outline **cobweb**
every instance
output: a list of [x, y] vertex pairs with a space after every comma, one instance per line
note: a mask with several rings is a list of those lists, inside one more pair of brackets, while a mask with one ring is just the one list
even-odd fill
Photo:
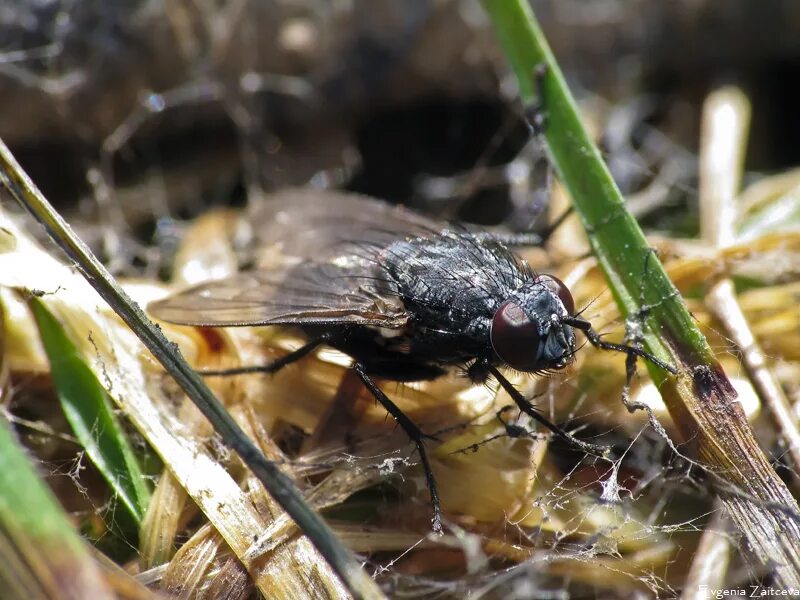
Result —
[[[41, 187], [116, 274], [155, 279], [172, 275], [175, 256], [193, 218], [213, 208], [241, 205], [289, 185], [352, 189], [406, 202], [432, 214], [520, 230], [545, 221], [553, 184], [540, 144], [530, 139], [477, 2], [284, 2], [106, 2], [39, 0], [0, 6], [0, 132]], [[341, 423], [328, 410], [345, 371], [340, 357], [316, 356], [305, 366], [266, 384], [271, 401], [253, 406], [307, 490], [327, 500], [328, 516], [391, 597], [533, 598], [674, 596], [682, 591], [704, 537], [714, 530], [731, 564], [719, 586], [729, 589], [762, 583], [763, 571], [741, 555], [739, 536], [725, 519], [711, 489], [715, 477], [694, 461], [690, 440], [681, 440], [641, 367], [627, 388], [624, 356], [584, 347], [577, 365], [565, 375], [515, 381], [544, 413], [581, 439], [613, 446], [609, 460], [586, 456], [547, 436], [513, 411], [497, 414], [510, 401], [493, 387], [475, 388], [457, 374], [429, 385], [386, 384], [385, 390], [446, 448], [434, 458], [445, 510], [445, 536], [437, 538], [429, 532], [427, 492], [413, 451], [380, 410], [368, 405], [356, 421]], [[635, 214], [663, 232], [686, 235], [696, 224], [696, 157], [652, 124], [658, 103], [645, 95], [620, 103], [587, 102], [587, 110], [604, 124], [603, 151]], [[99, 514], [106, 528], [88, 536], [122, 563], [138, 555], [136, 533], [115, 519], [120, 507], [103, 489], [82, 451], [62, 439], [67, 450], [40, 455], [54, 490], [71, 481], [70, 510], [84, 524]], [[640, 321], [621, 322], [594, 265], [585, 266], [585, 243], [556, 235], [555, 258], [531, 251], [530, 262], [570, 275], [585, 315], [602, 333], [638, 342]], [[10, 412], [20, 431], [58, 418], [37, 410], [34, 393], [23, 380]], [[781, 475], [795, 482], [797, 474], [769, 423], [757, 418], [757, 402], [749, 415]], [[222, 550], [199, 590], [215, 589], [214, 578], [243, 570], [229, 550]], [[205, 525], [201, 515], [187, 508], [176, 548]], [[776, 341], [770, 351], [791, 382], [798, 369]], [[737, 365], [730, 341], [709, 328], [713, 348]], [[156, 588], [173, 566], [145, 569], [140, 578]], [[308, 388], [305, 379], [315, 380], [321, 400], [296, 401]], [[225, 464], [236, 462], [211, 436], [210, 452]], [[279, 335], [264, 342], [273, 352], [287, 349]], [[255, 593], [243, 583], [240, 598]], [[503, 423], [517, 425], [513, 438]], [[366, 402], [356, 393], [347, 402]]]

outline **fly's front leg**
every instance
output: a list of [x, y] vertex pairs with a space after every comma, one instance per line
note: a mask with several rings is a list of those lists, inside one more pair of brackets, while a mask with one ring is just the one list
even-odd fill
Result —
[[605, 457], [608, 453], [610, 448], [606, 446], [591, 444], [580, 440], [551, 422], [526, 399], [500, 372], [497, 368], [489, 364], [482, 365], [500, 384], [503, 388], [512, 398], [520, 410], [554, 433], [558, 437], [570, 445], [589, 454], [600, 457]]
[[373, 396], [389, 413], [408, 436], [415, 445], [421, 461], [430, 495], [433, 513], [432, 524], [433, 530], [438, 533], [442, 533], [440, 502], [436, 482], [423, 441], [426, 436], [419, 428], [394, 402], [389, 399], [366, 372], [363, 365], [356, 363], [353, 368], [356, 373]]
[[581, 330], [591, 344], [596, 347], [601, 349], [614, 351], [627, 354], [629, 356], [637, 356], [645, 359], [674, 375], [677, 375], [677, 369], [673, 366], [664, 362], [653, 355], [637, 347], [624, 344], [611, 343], [603, 340], [598, 333], [594, 330], [589, 322], [577, 317], [562, 318], [562, 322], [575, 328]]

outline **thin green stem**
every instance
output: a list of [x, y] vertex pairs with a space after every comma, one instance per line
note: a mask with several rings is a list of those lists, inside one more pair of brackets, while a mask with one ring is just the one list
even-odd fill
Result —
[[[615, 298], [625, 316], [641, 315], [649, 327], [645, 328], [643, 340], [649, 352], [668, 363], [675, 353], [689, 352], [695, 359], [704, 362], [712, 359], [712, 354], [677, 292], [652, 251], [636, 221], [624, 206], [624, 200], [597, 148], [583, 126], [576, 104], [528, 3], [516, 0], [484, 0], [483, 4], [493, 21], [499, 38], [517, 76], [523, 102], [532, 103], [534, 99], [543, 106], [544, 134], [552, 164], [569, 194], [586, 230], [595, 254], [608, 279]], [[665, 377], [664, 371], [651, 365], [651, 372], [659, 382]], [[536, 77], [535, 70], [543, 64], [546, 68], [540, 79]], [[681, 346], [669, 348], [668, 344]]]
[[[641, 336], [648, 351], [678, 368], [676, 379], [649, 361], [650, 373], [657, 382], [675, 423], [695, 448], [733, 520], [747, 539], [755, 557], [772, 567], [776, 583], [785, 588], [800, 586], [800, 512], [794, 499], [761, 451], [728, 379], [637, 224], [624, 205], [624, 201], [598, 151], [582, 125], [578, 111], [527, 0], [482, 0], [518, 79], [522, 99], [529, 103], [538, 94], [537, 104], [543, 106], [544, 136], [551, 160], [584, 225], [598, 261], [604, 271], [621, 312], [632, 322], [644, 323]], [[546, 67], [540, 86], [536, 85], [535, 71]]]

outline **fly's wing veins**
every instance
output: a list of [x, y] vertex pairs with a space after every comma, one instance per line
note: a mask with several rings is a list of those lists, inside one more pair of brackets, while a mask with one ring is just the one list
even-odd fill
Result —
[[357, 283], [360, 276], [351, 270], [344, 271], [328, 263], [305, 263], [288, 270], [257, 271], [242, 273], [223, 279], [198, 285], [149, 305], [148, 311], [158, 319], [178, 324], [201, 326], [305, 325], [322, 324], [352, 324], [371, 325], [392, 329], [404, 327], [408, 321], [408, 315], [400, 302], [388, 293], [378, 294], [378, 287], [386, 284], [369, 276], [366, 285]]
[[393, 207], [382, 202], [353, 194], [297, 189], [278, 192], [252, 208], [249, 220], [260, 243], [278, 248], [282, 262], [227, 278], [198, 285], [152, 304], [147, 308], [156, 318], [173, 323], [202, 326], [357, 324], [399, 329], [407, 325], [409, 316], [396, 294], [396, 287], [384, 270], [380, 252], [390, 244], [408, 237], [434, 235], [445, 228], [444, 224], [400, 207]]
[[308, 260], [319, 261], [351, 253], [354, 248], [382, 248], [395, 241], [409, 237], [434, 235], [446, 228], [446, 224], [426, 217], [400, 206], [394, 206], [362, 195], [330, 191], [302, 189], [286, 189], [270, 195], [250, 208], [249, 220], [255, 236], [263, 246], [278, 247], [280, 254], [296, 261]]

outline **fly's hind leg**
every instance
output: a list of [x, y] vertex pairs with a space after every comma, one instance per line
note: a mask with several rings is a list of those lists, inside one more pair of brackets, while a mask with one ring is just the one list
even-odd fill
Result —
[[206, 370], [199, 370], [198, 373], [203, 376], [227, 376], [256, 373], [274, 374], [284, 367], [297, 361], [303, 358], [318, 347], [327, 341], [327, 336], [320, 336], [309, 341], [299, 348], [283, 356], [268, 364], [264, 365], [246, 366], [214, 370], [210, 369]]
[[353, 368], [366, 387], [374, 397], [387, 411], [395, 420], [415, 445], [421, 461], [430, 495], [433, 513], [432, 524], [433, 530], [438, 533], [442, 531], [440, 502], [436, 483], [428, 456], [423, 441], [426, 436], [414, 422], [390, 399], [386, 395], [366, 372], [363, 365], [356, 363]]

